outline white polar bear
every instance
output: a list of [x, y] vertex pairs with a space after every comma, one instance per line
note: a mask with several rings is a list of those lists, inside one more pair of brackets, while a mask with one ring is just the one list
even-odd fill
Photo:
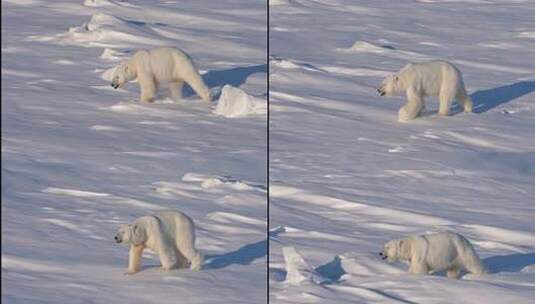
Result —
[[485, 268], [474, 249], [468, 240], [459, 234], [451, 232], [443, 232], [439, 233], [417, 236], [412, 236], [402, 239], [391, 240], [385, 244], [383, 252], [379, 253], [383, 259], [388, 259], [389, 262], [394, 262], [398, 260], [405, 260], [410, 262], [409, 273], [418, 274], [426, 274], [438, 271], [447, 271], [448, 278], [458, 278], [462, 269], [464, 269], [474, 274], [479, 275], [487, 273]]
[[212, 99], [210, 91], [203, 81], [200, 75], [189, 56], [177, 48], [162, 47], [153, 49], [148, 51], [144, 50], [137, 51], [132, 58], [118, 66], [113, 73], [111, 86], [115, 88], [121, 87], [127, 82], [137, 78], [140, 88], [140, 100], [143, 102], [152, 102], [154, 98], [158, 85], [163, 82], [168, 83], [171, 97], [175, 100], [182, 99], [182, 88], [184, 81], [190, 85], [193, 89], [206, 103]]
[[415, 118], [421, 114], [425, 109], [424, 100], [424, 96], [438, 96], [440, 104], [439, 107], [439, 115], [448, 116], [452, 102], [456, 99], [463, 108], [465, 112], [472, 112], [473, 104], [471, 99], [466, 91], [461, 72], [451, 63], [444, 61], [431, 61], [420, 63], [410, 63], [395, 74], [391, 75], [384, 79], [381, 85], [377, 90], [380, 96], [391, 96], [397, 92], [405, 92], [407, 97], [407, 103], [398, 111], [398, 121], [405, 122]]
[[132, 274], [138, 272], [140, 268], [142, 253], [145, 248], [152, 249], [159, 257], [163, 270], [169, 270], [176, 267], [183, 268], [189, 266], [193, 270], [200, 270], [203, 259], [199, 252], [195, 248], [195, 231], [194, 224], [191, 218], [181, 212], [165, 211], [149, 216], [144, 216], [137, 219], [134, 223], [122, 226], [115, 237], [115, 241], [118, 243], [130, 244], [129, 263], [126, 274]]

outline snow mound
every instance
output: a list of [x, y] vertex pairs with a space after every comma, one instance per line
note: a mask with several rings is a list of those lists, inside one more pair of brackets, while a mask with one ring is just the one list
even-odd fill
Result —
[[385, 46], [381, 46], [373, 44], [368, 42], [362, 41], [357, 41], [349, 48], [342, 48], [338, 49], [339, 51], [348, 52], [355, 52], [376, 53], [383, 53], [392, 50], [393, 48]]
[[229, 177], [216, 176], [216, 177], [209, 178], [203, 181], [201, 185], [201, 187], [206, 189], [218, 187], [223, 186], [227, 186], [236, 190], [244, 191], [245, 190], [250, 190], [253, 188], [246, 183], [240, 180], [233, 179]]
[[533, 265], [529, 265], [523, 268], [522, 268], [520, 272], [525, 273], [535, 274], [535, 264], [531, 264]]
[[120, 26], [123, 22], [120, 18], [102, 13], [98, 13], [93, 15], [89, 22], [85, 24], [85, 29], [89, 31], [93, 31], [104, 28], [104, 27], [109, 26]]
[[284, 258], [287, 275], [286, 278], [286, 282], [291, 285], [299, 285], [307, 281], [315, 283], [320, 283], [326, 280], [318, 274], [309, 266], [301, 255], [296, 251], [294, 247], [289, 246], [284, 248], [283, 246], [282, 251]]
[[270, 66], [275, 67], [277, 67], [283, 69], [301, 69], [310, 71], [323, 72], [323, 70], [316, 67], [310, 64], [288, 59], [276, 57], [277, 56], [271, 56], [270, 61], [269, 59]]
[[291, 1], [289, 0], [269, 0], [269, 4], [270, 6], [283, 5], [287, 5], [291, 4]]
[[85, 0], [83, 4], [84, 6], [93, 7], [97, 7], [113, 5], [114, 4], [112, 1], [106, 0]]
[[222, 92], [217, 105], [213, 113], [219, 115], [229, 118], [245, 117], [251, 115], [265, 115], [267, 112], [267, 102], [264, 100], [250, 95], [238, 88], [229, 85], [225, 85], [222, 90]]
[[85, 0], [83, 4], [84, 6], [91, 7], [102, 7], [116, 5], [120, 6], [133, 7], [137, 7], [136, 5], [130, 4], [125, 1], [127, 0], [120, 0], [116, 1], [112, 0]]
[[69, 28], [68, 32], [49, 36], [45, 35], [39, 36], [30, 36], [29, 40], [55, 42], [61, 44], [78, 45], [86, 47], [127, 47], [132, 44], [149, 45], [157, 45], [161, 46], [166, 44], [164, 40], [154, 39], [155, 33], [152, 29], [145, 28], [144, 23], [131, 21], [111, 15], [100, 13], [92, 15], [90, 21], [80, 26]]
[[126, 55], [126, 53], [114, 50], [109, 48], [105, 48], [99, 58], [109, 61], [116, 61], [124, 59], [124, 58]]
[[265, 192], [268, 188], [263, 185], [253, 183], [234, 178], [230, 176], [208, 176], [203, 174], [193, 173], [187, 173], [182, 177], [182, 181], [189, 182], [200, 182], [203, 189], [218, 188], [225, 187], [240, 191], [255, 190]]

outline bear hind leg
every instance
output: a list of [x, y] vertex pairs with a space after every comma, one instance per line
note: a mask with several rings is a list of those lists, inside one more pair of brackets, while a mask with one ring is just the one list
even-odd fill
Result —
[[461, 271], [461, 269], [457, 267], [455, 267], [447, 270], [447, 277], [450, 278], [456, 279], [459, 278]]
[[167, 250], [163, 252], [159, 252], [159, 257], [162, 269], [167, 271], [175, 268], [177, 263], [177, 258], [174, 253], [169, 250]]
[[177, 256], [176, 249], [174, 245], [171, 241], [166, 238], [162, 236], [160, 231], [158, 231], [158, 237], [159, 237], [156, 248], [154, 248], [158, 255], [160, 260], [161, 265], [163, 270], [170, 270], [175, 268], [177, 263]]
[[190, 68], [191, 72], [186, 76], [184, 80], [188, 83], [197, 94], [201, 97], [204, 102], [210, 102], [212, 98], [210, 90], [208, 88], [205, 84], [200, 74], [192, 67]]
[[457, 98], [458, 102], [459, 100], [459, 105], [463, 108], [464, 112], [469, 113], [471, 113], [473, 110], [473, 102], [471, 98], [466, 92], [464, 89], [462, 91], [458, 93]]
[[173, 81], [169, 83], [169, 90], [171, 97], [174, 101], [178, 101], [182, 99], [182, 93], [183, 83], [185, 83], [181, 80], [176, 80], [178, 81]]
[[202, 267], [203, 258], [201, 254], [195, 249], [194, 242], [194, 237], [191, 233], [184, 235], [182, 239], [177, 240], [176, 244], [178, 249], [185, 259], [189, 265], [190, 269], [195, 270], [200, 270]]

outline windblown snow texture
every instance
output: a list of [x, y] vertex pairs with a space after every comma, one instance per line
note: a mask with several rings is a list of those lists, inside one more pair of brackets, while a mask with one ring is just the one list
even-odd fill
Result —
[[[2, 0], [2, 303], [260, 303], [267, 297], [266, 281], [267, 169], [267, 115], [230, 119], [212, 114], [217, 103], [206, 104], [186, 85], [183, 101], [173, 102], [163, 90], [154, 104], [138, 103], [138, 84], [130, 83], [124, 89], [113, 90], [105, 72], [138, 50], [161, 46], [175, 46], [190, 54], [217, 101], [223, 85], [231, 85], [251, 96], [265, 100], [267, 95], [266, 30], [266, 7], [264, 1], [160, 1], [82, 0], [74, 1]], [[188, 214], [197, 224], [197, 247], [205, 256], [204, 270], [196, 272], [185, 269], [162, 272], [157, 256], [149, 253], [144, 254], [141, 273], [125, 277], [129, 248], [113, 243], [118, 226], [160, 210], [177, 210]]]
[[[535, 19], [535, 2], [529, 1], [476, 0], [436, 1], [347, 0], [329, 1], [288, 0], [270, 2], [270, 266], [270, 303], [530, 303], [535, 296], [535, 154]], [[377, 95], [376, 89], [384, 77], [411, 62], [443, 58], [452, 62], [462, 71], [468, 91], [474, 101], [474, 114], [464, 114], [458, 106], [451, 117], [437, 117], [438, 99], [428, 98], [426, 116], [404, 124], [397, 123], [397, 112], [406, 97], [384, 98]], [[466, 275], [460, 280], [449, 280], [441, 273], [431, 276], [410, 276], [405, 264], [386, 264], [377, 254], [389, 239], [442, 230], [453, 230], [470, 239], [491, 274], [483, 277]], [[293, 246], [315, 273], [330, 279], [320, 284], [288, 284], [283, 250]]]

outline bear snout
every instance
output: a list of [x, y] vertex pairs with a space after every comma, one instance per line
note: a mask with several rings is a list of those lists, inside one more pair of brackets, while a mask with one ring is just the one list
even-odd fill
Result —
[[116, 242], [117, 243], [121, 243], [122, 242], [121, 238], [120, 238], [117, 236], [114, 237], [114, 238]]
[[380, 255], [382, 260], [385, 260], [389, 257], [382, 252], [379, 252], [379, 256]]
[[112, 83], [111, 86], [115, 89], [116, 89], [120, 86], [118, 84], [114, 83]]
[[380, 88], [378, 89], [377, 90], [377, 91], [380, 96], [384, 96], [385, 94], [385, 92]]

